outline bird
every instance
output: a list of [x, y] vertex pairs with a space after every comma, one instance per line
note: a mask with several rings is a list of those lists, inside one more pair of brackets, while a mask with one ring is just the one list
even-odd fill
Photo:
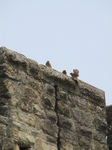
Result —
[[69, 74], [73, 77], [71, 78], [76, 81], [77, 84], [79, 82], [77, 77], [79, 76], [79, 70], [75, 69], [73, 69], [73, 73], [71, 73]]
[[66, 75], [67, 75], [67, 74], [66, 70], [63, 70], [62, 73]]
[[79, 76], [79, 70], [75, 69], [73, 69], [74, 76], [77, 77]]
[[52, 68], [52, 67], [49, 61], [47, 61], [46, 64], [47, 67]]

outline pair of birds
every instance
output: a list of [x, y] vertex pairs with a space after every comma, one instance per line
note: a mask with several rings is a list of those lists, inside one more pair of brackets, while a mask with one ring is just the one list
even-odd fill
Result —
[[[79, 81], [78, 82], [79, 70], [75, 69], [73, 69], [73, 73], [71, 73], [69, 74], [73, 77], [71, 78], [76, 81], [77, 84]], [[67, 75], [66, 69], [65, 71], [64, 69], [62, 73], [66, 75]]]
[[[70, 75], [71, 75], [73, 80], [74, 80], [78, 83], [79, 70], [75, 69], [73, 69], [73, 73], [70, 73]], [[49, 61], [47, 61], [46, 64], [47, 67], [52, 68], [52, 67]], [[66, 75], [67, 75], [67, 74], [66, 70], [63, 70], [62, 73]]]

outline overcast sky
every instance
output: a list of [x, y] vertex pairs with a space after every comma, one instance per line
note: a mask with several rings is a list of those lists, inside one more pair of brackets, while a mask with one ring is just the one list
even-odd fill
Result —
[[112, 104], [112, 0], [0, 0], [0, 47], [4, 46], [12, 50], [23, 54], [27, 57], [37, 61], [40, 64], [45, 64], [46, 60], [50, 60], [53, 68], [61, 72], [66, 68], [68, 76], [72, 70], [76, 68], [79, 70], [79, 79], [105, 91], [107, 105]]

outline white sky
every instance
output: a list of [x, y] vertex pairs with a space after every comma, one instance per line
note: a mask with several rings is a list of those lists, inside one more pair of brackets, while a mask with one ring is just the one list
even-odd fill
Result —
[[23, 54], [27, 57], [37, 61], [40, 64], [45, 64], [46, 60], [50, 60], [53, 68], [61, 72], [66, 68], [68, 75], [76, 67], [80, 72], [79, 79], [105, 91], [107, 105], [112, 104], [112, 0], [93, 0], [95, 1], [87, 0], [17, 0], [0, 0], [0, 47], [5, 46], [10, 49]]

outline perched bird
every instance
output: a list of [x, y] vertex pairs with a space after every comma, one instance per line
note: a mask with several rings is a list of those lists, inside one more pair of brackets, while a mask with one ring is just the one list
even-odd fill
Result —
[[74, 80], [78, 83], [79, 82], [77, 77], [79, 76], [79, 71], [76, 69], [74, 69], [72, 74], [71, 72], [70, 75], [71, 75], [73, 80]]
[[52, 67], [49, 61], [47, 61], [46, 64], [47, 67], [52, 68]]
[[77, 77], [79, 76], [79, 70], [75, 69], [73, 69], [74, 76]]
[[62, 73], [66, 75], [67, 75], [67, 74], [66, 70], [63, 70]]

